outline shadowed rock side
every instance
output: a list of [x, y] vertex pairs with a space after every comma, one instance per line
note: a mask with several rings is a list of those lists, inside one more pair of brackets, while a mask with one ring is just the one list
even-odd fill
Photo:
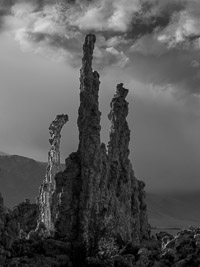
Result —
[[3, 249], [7, 250], [11, 249], [13, 242], [16, 240], [27, 236], [30, 231], [35, 229], [37, 224], [37, 219], [39, 211], [38, 210], [38, 206], [35, 204], [31, 204], [29, 200], [25, 198], [25, 201], [21, 203], [16, 206], [11, 210], [5, 207], [4, 204], [2, 195], [0, 193], [0, 266], [6, 266], [8, 265], [1, 264], [1, 259], [2, 253], [1, 249]]
[[145, 201], [144, 187], [144, 183], [137, 180], [134, 175], [131, 164], [128, 158], [129, 154], [129, 149], [130, 131], [126, 119], [128, 112], [128, 104], [125, 99], [129, 91], [123, 87], [123, 83], [117, 86], [117, 91], [111, 103], [111, 111], [109, 115], [111, 122], [111, 126], [110, 141], [108, 145], [108, 153], [104, 144], [101, 144], [100, 137], [100, 115], [98, 99], [99, 83], [99, 74], [92, 70], [92, 62], [95, 39], [94, 35], [90, 34], [86, 36], [83, 48], [83, 54], [82, 67], [80, 71], [80, 103], [78, 120], [79, 136], [79, 144], [77, 152], [70, 154], [66, 161], [66, 168], [64, 172], [58, 173], [55, 177], [56, 182], [52, 205], [55, 212], [53, 218], [55, 229], [55, 236], [58, 238], [64, 238], [76, 244], [82, 244], [88, 250], [97, 247], [102, 238], [109, 234], [125, 243], [139, 244], [143, 238], [148, 238], [148, 225]]
[[40, 188], [39, 193], [38, 201], [40, 213], [39, 216], [39, 223], [44, 223], [44, 224], [46, 228], [49, 233], [53, 231], [54, 229], [54, 225], [52, 221], [52, 212], [51, 210], [53, 209], [52, 202], [52, 195], [55, 190], [55, 176], [60, 170], [60, 140], [61, 136], [60, 133], [64, 125], [68, 120], [68, 115], [62, 115], [64, 114], [60, 115], [57, 115], [56, 119], [50, 124], [49, 131], [51, 137], [49, 140], [51, 146], [50, 150], [48, 154], [48, 163], [46, 171], [46, 175], [42, 184]]
[[122, 240], [126, 242], [130, 242], [138, 245], [142, 239], [148, 237], [148, 224], [145, 201], [144, 202], [145, 195], [143, 190], [144, 186], [144, 183], [139, 181], [135, 178], [133, 169], [129, 159], [129, 152], [130, 130], [127, 123], [126, 118], [128, 114], [128, 104], [125, 99], [129, 91], [123, 87], [123, 84], [118, 84], [115, 96], [114, 97], [111, 102], [111, 111], [108, 117], [111, 122], [110, 140], [108, 146], [108, 159], [109, 171], [107, 187], [110, 195], [109, 204], [109, 213], [115, 223], [114, 231], [121, 236]]

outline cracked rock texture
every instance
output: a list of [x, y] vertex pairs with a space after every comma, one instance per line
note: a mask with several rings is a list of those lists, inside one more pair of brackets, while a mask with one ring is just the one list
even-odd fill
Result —
[[[100, 121], [101, 112], [99, 110], [98, 95], [100, 82], [98, 72], [92, 70], [92, 66], [93, 52], [96, 39], [94, 34], [89, 34], [86, 37], [83, 49], [82, 67], [80, 71], [80, 105], [78, 113], [79, 143], [77, 152], [71, 153], [66, 160], [66, 167], [64, 172], [59, 172], [56, 166], [55, 171], [51, 171], [52, 166], [54, 166], [54, 158], [51, 157], [51, 152], [54, 153], [56, 149], [51, 149], [49, 155], [49, 163], [47, 171], [47, 175], [40, 191], [40, 202], [41, 221], [44, 222], [49, 232], [53, 230], [56, 238], [67, 240], [74, 244], [83, 245], [87, 251], [97, 247], [102, 238], [108, 235], [122, 242], [136, 245], [140, 244], [141, 240], [149, 237], [149, 228], [147, 216], [145, 200], [144, 183], [136, 179], [129, 158], [129, 150], [130, 130], [127, 123], [126, 118], [128, 114], [128, 104], [125, 99], [129, 91], [123, 87], [123, 84], [118, 84], [114, 97], [111, 102], [111, 110], [109, 117], [111, 125], [110, 139], [107, 150], [105, 144], [101, 144], [100, 133], [101, 128]], [[56, 150], [57, 155], [60, 153]], [[53, 140], [51, 144], [55, 144]]]

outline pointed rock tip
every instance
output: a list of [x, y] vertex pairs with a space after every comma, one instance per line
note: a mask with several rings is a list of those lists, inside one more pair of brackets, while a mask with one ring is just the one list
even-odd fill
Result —
[[125, 99], [129, 91], [129, 90], [123, 87], [123, 83], [121, 83], [117, 85], [116, 96], [119, 96], [124, 98]]
[[86, 35], [85, 40], [85, 45], [89, 46], [93, 45], [94, 46], [95, 41], [96, 43], [96, 36], [94, 34], [90, 33], [91, 34]]
[[54, 121], [50, 124], [49, 129], [49, 130], [53, 130], [61, 127], [69, 120], [68, 117], [68, 115], [66, 114], [59, 114], [61, 115], [57, 115]]
[[56, 120], [64, 120], [66, 123], [68, 120], [68, 115], [66, 114], [61, 114], [56, 116]]

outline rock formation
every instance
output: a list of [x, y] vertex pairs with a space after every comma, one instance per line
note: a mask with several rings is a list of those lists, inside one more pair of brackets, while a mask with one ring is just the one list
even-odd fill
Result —
[[[111, 122], [111, 126], [110, 139], [107, 153], [105, 144], [101, 144], [100, 135], [100, 118], [101, 114], [99, 110], [98, 95], [100, 82], [98, 73], [92, 69], [92, 63], [95, 40], [95, 36], [89, 33], [86, 37], [83, 49], [82, 67], [80, 71], [80, 105], [78, 113], [79, 143], [77, 152], [71, 153], [66, 160], [66, 167], [64, 172], [59, 172], [56, 168], [52, 175], [50, 170], [53, 163], [50, 152], [49, 167], [46, 178], [40, 190], [40, 201], [41, 221], [44, 223], [49, 233], [53, 231], [56, 238], [61, 238], [85, 247], [88, 252], [98, 247], [104, 237], [109, 236], [116, 240], [120, 240], [125, 243], [139, 244], [141, 240], [148, 237], [148, 225], [145, 201], [144, 183], [136, 179], [129, 158], [129, 149], [130, 131], [126, 119], [128, 112], [128, 104], [125, 99], [129, 91], [124, 88], [122, 84], [117, 85], [117, 91], [111, 103], [111, 111], [109, 115]], [[55, 175], [55, 183], [53, 180]]]
[[148, 237], [148, 225], [145, 201], [144, 202], [145, 195], [143, 190], [144, 186], [144, 182], [139, 181], [135, 178], [133, 169], [129, 159], [129, 150], [130, 130], [127, 123], [126, 118], [128, 114], [128, 104], [125, 99], [129, 91], [123, 87], [123, 84], [118, 84], [116, 93], [111, 102], [111, 111], [108, 116], [111, 122], [110, 140], [108, 146], [108, 150], [109, 178], [107, 186], [110, 196], [110, 215], [114, 217], [115, 223], [115, 231], [126, 243], [129, 242], [139, 244], [142, 239]]
[[[28, 232], [36, 228], [37, 223], [38, 207], [36, 204], [32, 204], [27, 200], [14, 207], [12, 211], [4, 206], [2, 195], [0, 193], [0, 266], [13, 266], [13, 265], [9, 265], [10, 259], [13, 255], [12, 254], [12, 249], [15, 242], [22, 238], [27, 237]], [[15, 266], [23, 266], [21, 265], [14, 265]]]
[[92, 70], [92, 58], [95, 40], [95, 35], [87, 35], [84, 47], [83, 65], [81, 69], [80, 86], [80, 104], [78, 121], [79, 133], [79, 145], [77, 153], [72, 153], [66, 160], [66, 168], [64, 172], [59, 174], [55, 177], [56, 181], [56, 187], [55, 196], [57, 208], [57, 216], [55, 224], [56, 234], [74, 241], [75, 240], [81, 243], [85, 241], [88, 245], [90, 237], [89, 237], [92, 225], [95, 220], [95, 214], [98, 208], [99, 193], [100, 189], [99, 187], [102, 167], [101, 160], [100, 126], [100, 113], [98, 107], [99, 75], [97, 72]]
[[32, 204], [29, 199], [25, 199], [24, 201], [13, 208], [11, 213], [12, 215], [12, 220], [17, 222], [19, 229], [19, 233], [20, 237], [27, 236], [30, 231], [35, 230], [35, 229], [37, 225], [37, 221], [39, 214], [39, 212], [38, 205], [34, 203]]
[[[128, 91], [121, 83], [117, 85], [116, 93], [111, 102], [111, 110], [109, 116], [111, 123], [110, 140], [107, 148], [100, 140], [100, 113], [98, 105], [99, 74], [92, 70], [92, 59], [95, 40], [95, 36], [90, 34], [86, 38], [83, 48], [83, 64], [81, 69], [80, 86], [80, 104], [78, 120], [79, 134], [79, 144], [77, 152], [71, 153], [66, 160], [66, 167], [63, 172], [59, 172], [60, 162], [60, 131], [68, 119], [68, 115], [58, 115], [49, 128], [51, 137], [50, 141], [51, 147], [48, 157], [48, 165], [45, 178], [41, 186], [38, 201], [39, 206], [31, 203], [27, 199], [12, 210], [6, 209], [0, 193], [0, 266], [33, 267], [41, 266], [68, 267], [145, 267], [149, 266], [156, 267], [165, 267], [170, 266], [175, 267], [200, 266], [200, 228], [191, 227], [187, 230], [180, 231], [176, 236], [162, 232], [150, 237], [145, 200], [144, 182], [137, 180], [135, 176], [129, 158], [129, 149], [130, 131], [126, 119], [128, 112], [128, 105], [126, 98]], [[38, 212], [39, 216], [37, 225]]]
[[[129, 158], [129, 149], [130, 131], [126, 119], [128, 112], [128, 105], [126, 98], [128, 91], [121, 83], [117, 85], [116, 93], [111, 102], [111, 110], [109, 116], [111, 123], [110, 139], [107, 150], [100, 138], [100, 118], [101, 114], [99, 110], [98, 95], [100, 82], [98, 73], [92, 69], [92, 62], [95, 39], [94, 35], [88, 34], [83, 47], [83, 56], [80, 80], [80, 105], [78, 113], [79, 143], [77, 152], [71, 153], [65, 162], [66, 167], [64, 171], [60, 173], [60, 133], [63, 126], [68, 120], [68, 115], [58, 115], [49, 128], [51, 137], [49, 141], [51, 146], [48, 156], [48, 164], [45, 177], [39, 191], [38, 204], [30, 204], [28, 200], [17, 206], [11, 211], [5, 209], [1, 195], [0, 196], [0, 265], [7, 266], [73, 266], [91, 266], [135, 266], [129, 262], [134, 262], [140, 245], [142, 241], [149, 238], [148, 225], [145, 201], [144, 182], [136, 180]], [[128, 246], [132, 248], [135, 254], [127, 255], [131, 251]], [[127, 254], [122, 257], [122, 253]]]
[[61, 135], [60, 133], [64, 124], [68, 121], [68, 117], [69, 116], [61, 114], [63, 115], [57, 115], [56, 119], [50, 124], [49, 131], [51, 137], [49, 140], [51, 146], [50, 150], [48, 154], [48, 163], [46, 171], [46, 175], [44, 179], [43, 183], [40, 189], [38, 200], [39, 207], [40, 211], [39, 218], [39, 223], [44, 223], [45, 226], [49, 233], [53, 231], [54, 230], [54, 226], [52, 222], [52, 213], [51, 209], [53, 208], [52, 203], [52, 195], [55, 190], [55, 176], [60, 170], [60, 141]]

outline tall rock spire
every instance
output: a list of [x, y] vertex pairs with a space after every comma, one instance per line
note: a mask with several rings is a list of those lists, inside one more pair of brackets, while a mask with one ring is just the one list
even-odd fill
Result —
[[124, 88], [122, 83], [117, 85], [116, 93], [113, 98], [110, 105], [111, 106], [111, 110], [108, 116], [111, 122], [110, 140], [108, 146], [108, 152], [109, 158], [111, 161], [120, 160], [126, 165], [125, 161], [127, 161], [129, 154], [130, 128], [129, 130], [128, 124], [126, 120], [126, 118], [128, 114], [128, 103], [125, 99], [128, 93], [128, 89]]
[[[136, 244], [139, 244], [142, 236], [147, 237], [148, 233], [148, 222], [144, 226], [140, 224], [147, 222], [146, 211], [144, 205], [144, 196], [143, 191], [144, 183], [141, 183], [135, 178], [131, 163], [129, 159], [129, 152], [130, 130], [126, 118], [128, 114], [128, 103], [125, 99], [128, 93], [128, 89], [124, 88], [122, 83], [117, 85], [116, 92], [110, 104], [111, 110], [108, 116], [111, 122], [110, 140], [108, 144], [108, 156], [109, 166], [108, 185], [110, 198], [109, 201], [109, 205], [113, 209], [107, 212], [112, 216], [115, 214], [114, 231], [116, 235], [121, 236], [122, 240]], [[141, 213], [141, 206], [143, 210]]]
[[88, 163], [88, 158], [94, 151], [95, 153], [96, 148], [100, 146], [100, 115], [98, 99], [99, 85], [100, 84], [98, 72], [92, 70], [92, 63], [94, 46], [96, 39], [95, 35], [90, 34], [86, 36], [84, 45], [83, 46], [83, 52], [82, 67], [80, 71], [80, 105], [78, 113], [79, 114], [78, 118], [79, 138], [79, 151], [83, 160]]
[[98, 72], [92, 70], [92, 63], [94, 46], [96, 39], [95, 35], [90, 34], [85, 37], [85, 42], [83, 46], [83, 52], [82, 67], [80, 71], [80, 103], [78, 120], [79, 136], [79, 146], [78, 151], [80, 159], [81, 169], [81, 176], [82, 190], [80, 195], [79, 212], [79, 217], [81, 218], [80, 227], [84, 233], [86, 243], [89, 243], [89, 229], [93, 228], [92, 223], [97, 212], [100, 179], [101, 175], [101, 156], [100, 129], [101, 131], [100, 122], [100, 115], [98, 97], [100, 80]]
[[55, 120], [50, 124], [49, 131], [51, 137], [49, 140], [51, 146], [48, 155], [48, 163], [44, 180], [40, 188], [40, 190], [38, 200], [39, 207], [40, 211], [40, 215], [39, 222], [45, 223], [44, 224], [48, 232], [53, 231], [54, 227], [52, 221], [51, 207], [52, 201], [52, 196], [55, 189], [55, 176], [60, 170], [60, 141], [61, 135], [60, 133], [64, 125], [68, 120], [68, 115], [67, 115], [61, 114], [63, 115], [57, 115]]
[[80, 71], [80, 106], [78, 112], [78, 118], [77, 122], [79, 130], [79, 140], [78, 151], [69, 155], [69, 156], [66, 160], [66, 168], [63, 173], [59, 173], [56, 177], [56, 189], [55, 193], [57, 201], [56, 227], [56, 235], [60, 236], [64, 236], [74, 242], [89, 244], [91, 235], [90, 232], [93, 227], [94, 218], [96, 216], [99, 198], [99, 187], [101, 175], [101, 161], [100, 124], [100, 115], [98, 99], [99, 85], [99, 74], [92, 69], [92, 64], [94, 45], [96, 40], [95, 35], [90, 34], [85, 37], [85, 42], [83, 46], [83, 52], [82, 67]]

